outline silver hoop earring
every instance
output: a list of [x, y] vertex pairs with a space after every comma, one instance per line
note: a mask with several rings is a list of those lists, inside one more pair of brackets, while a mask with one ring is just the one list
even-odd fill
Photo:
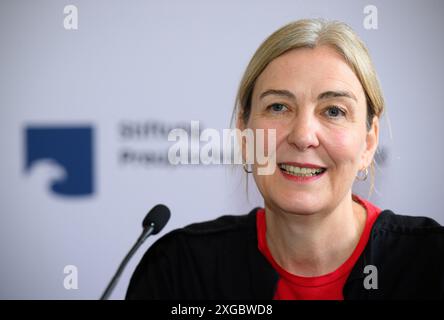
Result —
[[368, 168], [366, 167], [365, 169], [361, 170], [359, 170], [357, 176], [356, 174], [356, 179], [360, 181], [365, 181], [367, 179], [368, 175]]
[[248, 173], [252, 173], [252, 169], [251, 171], [249, 170], [248, 169], [248, 164], [247, 163], [243, 163], [243, 167], [244, 171], [248, 174]]

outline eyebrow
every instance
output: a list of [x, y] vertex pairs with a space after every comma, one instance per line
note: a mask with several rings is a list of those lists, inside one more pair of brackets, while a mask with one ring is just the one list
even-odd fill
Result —
[[[317, 100], [326, 100], [331, 98], [342, 97], [349, 98], [357, 102], [357, 100], [355, 96], [351, 92], [343, 90], [335, 91], [329, 90], [331, 91], [326, 91], [318, 95]], [[274, 95], [286, 97], [296, 101], [296, 96], [291, 92], [287, 90], [270, 89], [265, 91], [260, 95], [260, 99], [262, 99], [267, 96], [270, 95]]]
[[318, 100], [322, 100], [332, 98], [340, 97], [344, 97], [349, 98], [357, 102], [357, 100], [355, 96], [351, 92], [347, 91], [327, 91], [318, 95]]
[[287, 90], [280, 90], [274, 89], [270, 89], [265, 91], [260, 95], [260, 99], [262, 99], [267, 96], [270, 95], [274, 95], [281, 96], [289, 98], [293, 100], [296, 100], [296, 96], [291, 92]]

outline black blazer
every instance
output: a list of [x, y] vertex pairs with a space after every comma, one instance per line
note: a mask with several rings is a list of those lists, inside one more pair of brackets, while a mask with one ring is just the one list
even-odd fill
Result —
[[[273, 298], [279, 275], [258, 249], [256, 222], [257, 207], [245, 216], [223, 216], [215, 220], [191, 225], [172, 231], [155, 242], [146, 253], [137, 267], [131, 279], [126, 297], [128, 299], [171, 299], [226, 300], [247, 299], [264, 300]], [[349, 275], [343, 290], [344, 299], [444, 299], [444, 228], [431, 218], [404, 216], [395, 214], [388, 210], [382, 211], [373, 226], [369, 240], [363, 252]], [[377, 289], [365, 289], [364, 278], [369, 275], [363, 271], [366, 265], [377, 266]]]

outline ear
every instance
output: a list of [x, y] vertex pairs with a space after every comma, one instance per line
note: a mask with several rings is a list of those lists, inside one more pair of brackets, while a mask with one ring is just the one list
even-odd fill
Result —
[[379, 141], [379, 118], [376, 116], [374, 116], [370, 130], [367, 131], [366, 136], [366, 147], [362, 156], [362, 164], [360, 169], [367, 168], [369, 167], [373, 159], [375, 153], [377, 149]]

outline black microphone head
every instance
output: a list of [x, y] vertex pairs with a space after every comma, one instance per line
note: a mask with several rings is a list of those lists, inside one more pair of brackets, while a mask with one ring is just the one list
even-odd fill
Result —
[[170, 217], [170, 210], [166, 206], [162, 204], [158, 204], [150, 210], [144, 219], [142, 225], [144, 229], [149, 228], [147, 227], [152, 226], [154, 228], [152, 234], [156, 234], [161, 231], [168, 221]]

